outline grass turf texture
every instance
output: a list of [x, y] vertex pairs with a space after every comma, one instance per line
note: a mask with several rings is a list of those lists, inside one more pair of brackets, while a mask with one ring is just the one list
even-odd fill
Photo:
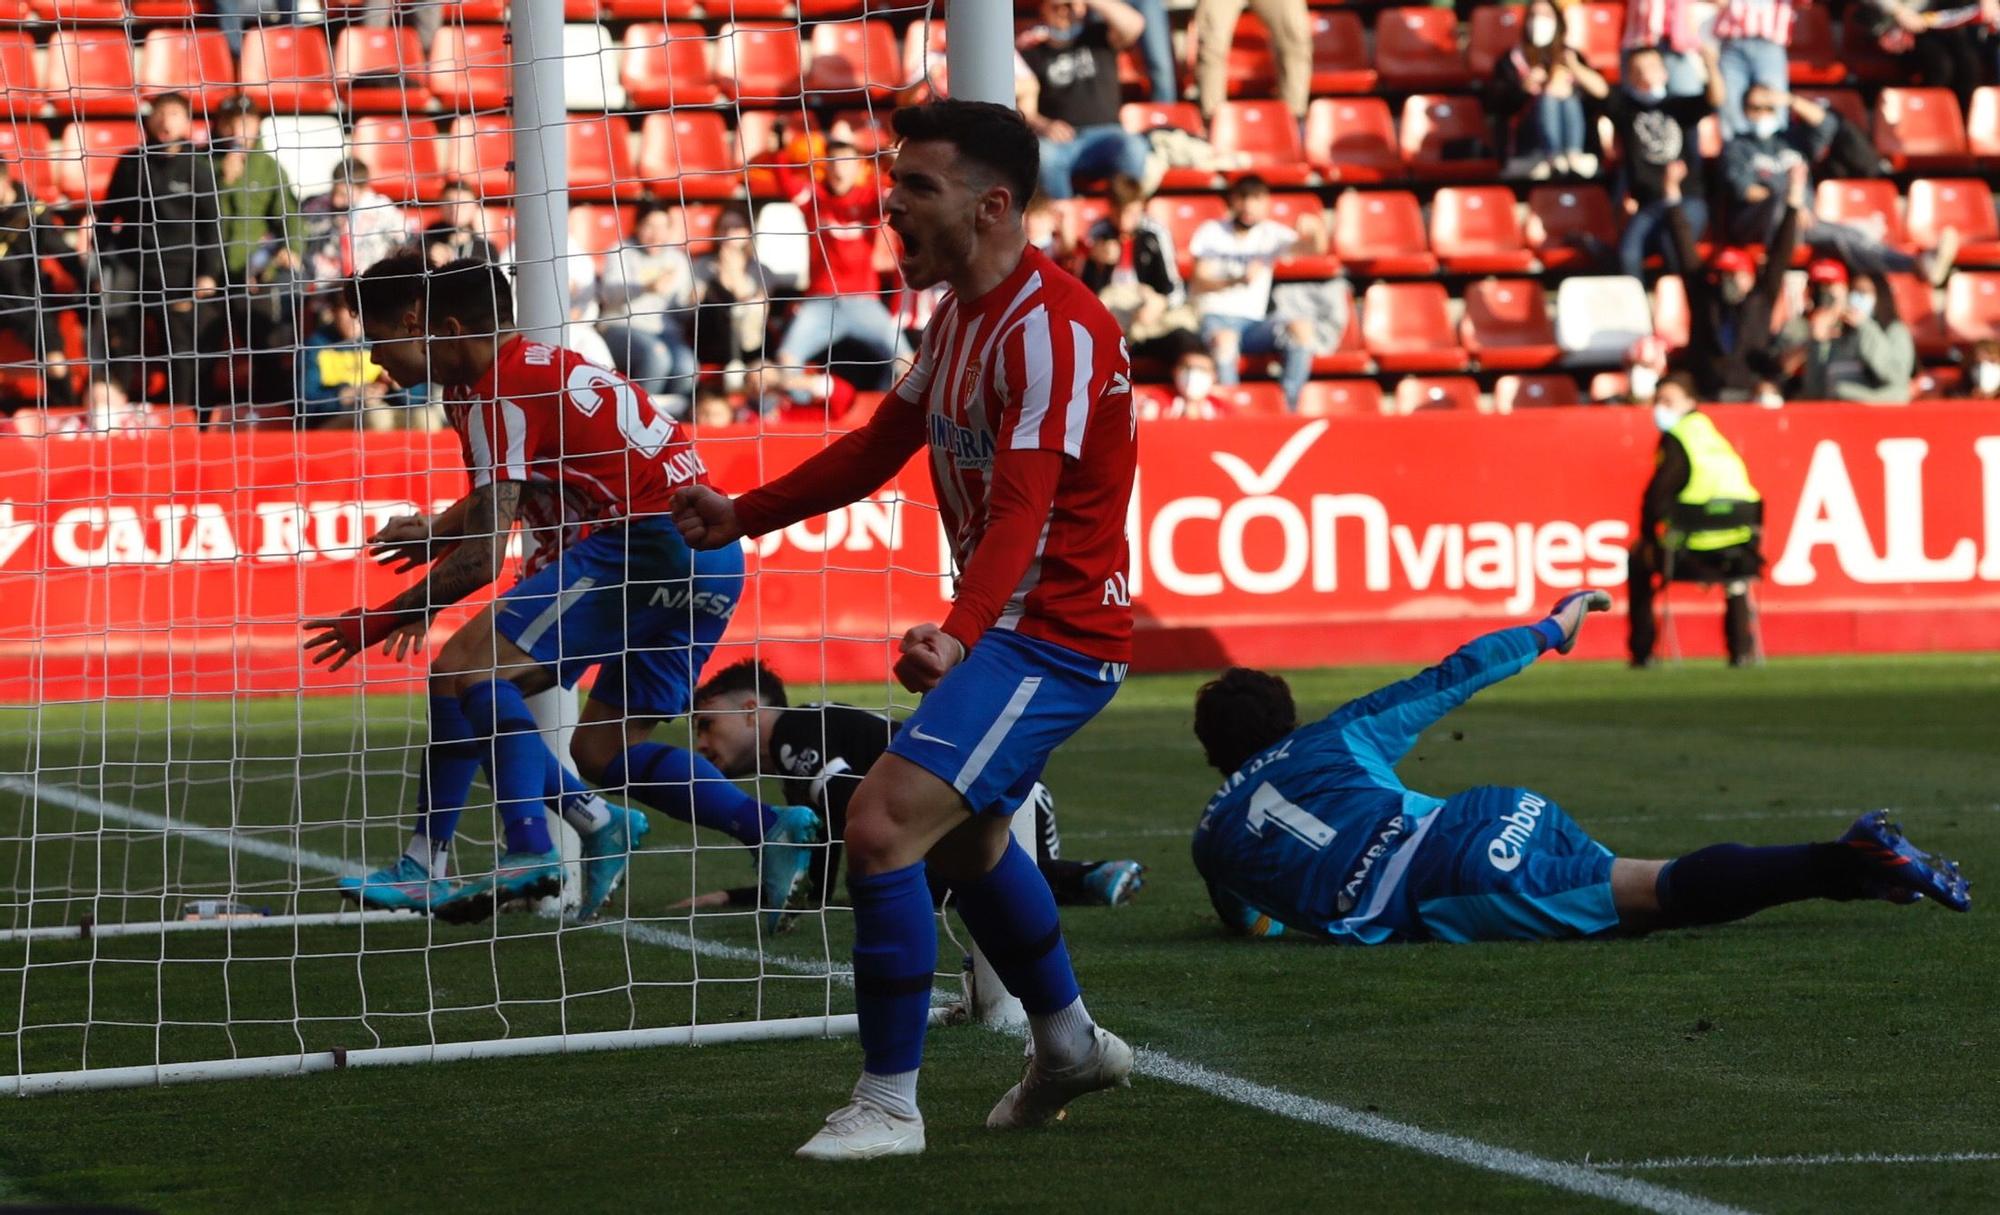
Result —
[[[2000, 1089], [1992, 1008], [2000, 1004], [2000, 940], [1989, 908], [1957, 917], [1932, 906], [1800, 905], [1747, 922], [1647, 941], [1342, 949], [1303, 941], [1246, 942], [1220, 938], [1188, 856], [1185, 837], [1214, 781], [1188, 733], [1188, 676], [1139, 679], [1051, 765], [1067, 856], [1135, 856], [1153, 867], [1137, 905], [1116, 911], [1073, 909], [1065, 925], [1094, 1013], [1132, 1041], [1268, 1085], [1558, 1160], [1785, 1154], [2000, 1151]], [[809, 1205], [1105, 1209], [1342, 1205], [1372, 1211], [1611, 1209], [1610, 1205], [1221, 1102], [1146, 1079], [1042, 1134], [990, 1136], [977, 1128], [1018, 1067], [1018, 1043], [974, 1028], [933, 1033], [924, 1088], [931, 1154], [853, 1171], [802, 1166], [787, 1157], [852, 1081], [852, 1042], [777, 1043], [345, 1073], [281, 1080], [31, 1099], [6, 1106], [0, 1163], [9, 1197], [131, 1203], [171, 1210], [379, 1210], [379, 1195], [396, 1192], [440, 1209], [768, 1209], [807, 1196]], [[1975, 883], [2000, 872], [1992, 724], [2000, 719], [2000, 657], [1789, 661], [1751, 672], [1548, 663], [1486, 693], [1423, 739], [1401, 769], [1411, 785], [1441, 794], [1475, 783], [1522, 783], [1551, 795], [1615, 852], [1670, 857], [1715, 841], [1783, 842], [1837, 835], [1853, 814], [1876, 805], [1896, 810], [1923, 846], [1963, 860]], [[0, 1072], [74, 1066], [85, 1039], [79, 1030], [30, 1027], [89, 1018], [91, 1066], [153, 1057], [156, 1001], [170, 1019], [219, 1022], [228, 1008], [237, 1053], [705, 1021], [847, 1008], [844, 991], [527, 916], [491, 928], [369, 928], [369, 957], [352, 929], [0, 945]], [[43, 711], [38, 762], [45, 780], [105, 776], [104, 797], [189, 819], [282, 827], [264, 837], [376, 863], [396, 853], [417, 709], [403, 699], [126, 708], [109, 719]], [[1715, 1169], [1638, 1172], [1638, 1178], [1757, 1211], [1991, 1210], [2000, 1162]], [[228, 858], [220, 849], [141, 832], [130, 847], [97, 839], [43, 840], [33, 870], [50, 884], [227, 891]], [[665, 851], [636, 865], [630, 906], [661, 929], [754, 946], [744, 918], [665, 917], [667, 904], [689, 892], [747, 880], [743, 853]], [[1295, 675], [1304, 712], [1317, 713], [1402, 673], [1377, 669]], [[846, 916], [810, 917], [772, 948], [844, 961]], [[237, 887], [247, 901], [289, 910], [290, 877], [272, 861], [239, 857]], [[220, 1028], [176, 1025], [158, 1037], [163, 1058], [227, 1053]], [[25, 743], [34, 716], [15, 709], [4, 769], [34, 771]], [[38, 829], [96, 833], [98, 822], [42, 805]], [[299, 910], [328, 910], [330, 876], [308, 870]], [[0, 844], [0, 879], [29, 871], [18, 844]], [[689, 838], [662, 823], [650, 841], [671, 850]], [[135, 899], [127, 918], [157, 918], [162, 902]], [[467, 825], [489, 833], [490, 812], [468, 811]]]

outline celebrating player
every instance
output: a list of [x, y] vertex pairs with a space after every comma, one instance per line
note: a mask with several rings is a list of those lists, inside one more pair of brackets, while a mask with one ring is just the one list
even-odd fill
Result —
[[1773, 847], [1716, 844], [1669, 862], [1614, 857], [1548, 799], [1525, 788], [1481, 786], [1441, 799], [1407, 789], [1393, 770], [1424, 730], [1483, 688], [1518, 673], [1549, 649], [1569, 653], [1587, 612], [1609, 609], [1609, 595], [1589, 590], [1565, 596], [1544, 621], [1479, 637], [1432, 669], [1351, 702], [1319, 722], [1299, 728], [1288, 686], [1275, 675], [1236, 667], [1197, 694], [1195, 728], [1210, 763], [1229, 778], [1207, 805], [1194, 836], [1194, 859], [1227, 929], [1255, 936], [1277, 936], [1289, 929], [1346, 943], [1576, 938], [1725, 922], [1791, 901], [1872, 898], [1909, 904], [1927, 896], [1959, 912], [1970, 909], [1969, 884], [1953, 863], [1924, 855], [1880, 812], [1862, 816], [1836, 842]]
[[[374, 358], [398, 383], [441, 382], [475, 483], [466, 499], [432, 521], [401, 522], [381, 539], [387, 555], [420, 563], [446, 542], [426, 578], [378, 608], [309, 623], [312, 658], [337, 668], [374, 644], [398, 658], [423, 643], [432, 614], [496, 580], [516, 521], [526, 526], [533, 551], [554, 550], [544, 562], [453, 634], [432, 664], [429, 743], [420, 784], [421, 840], [394, 864], [365, 880], [357, 893], [364, 903], [419, 906], [450, 922], [482, 920], [501, 905], [553, 895], [560, 887], [560, 856], [546, 832], [545, 801], [555, 800], [579, 828], [585, 861], [584, 917], [596, 912], [644, 829], [644, 818], [611, 807], [570, 776], [544, 743], [523, 698], [601, 667], [571, 750], [583, 774], [604, 785], [629, 785], [633, 795], [669, 814], [690, 815], [689, 781], [706, 765], [686, 752], [645, 741], [658, 721], [685, 713], [700, 667], [725, 628], [741, 591], [742, 557], [738, 548], [693, 555], [667, 516], [675, 488], [705, 483], [705, 467], [677, 428], [625, 379], [569, 351], [514, 334], [511, 289], [503, 270], [465, 259], [432, 271], [416, 253], [378, 261], [349, 290]], [[817, 817], [804, 807], [777, 812], [753, 802], [754, 811], [711, 824], [761, 849], [764, 884], [781, 909], [807, 864]], [[484, 760], [508, 845], [494, 872], [460, 884], [439, 877], [458, 813]]]
[[1024, 1078], [991, 1111], [988, 1127], [1027, 1127], [1048, 1121], [1077, 1095], [1128, 1082], [1134, 1057], [1124, 1041], [1094, 1025], [1081, 1000], [1050, 891], [1030, 856], [1014, 843], [1006, 818], [1036, 781], [1050, 753], [1109, 702], [1127, 670], [1131, 633], [1125, 525], [1137, 454], [1128, 357], [1116, 324], [1092, 293], [1027, 244], [1021, 216], [1038, 174], [1038, 142], [1016, 111], [990, 104], [954, 100], [897, 110], [893, 122], [901, 141], [884, 212], [901, 245], [900, 269], [910, 288], [950, 287], [925, 331], [916, 363], [867, 423], [779, 480], [733, 501], [704, 486], [678, 492], [674, 516], [691, 545], [730, 545], [857, 500], [885, 483], [924, 445], [958, 576], [956, 602], [942, 624], [920, 624], [903, 635], [896, 676], [925, 699], [863, 779], [849, 804], [844, 843], [855, 926], [854, 965], [864, 1069], [851, 1098], [799, 1152], [802, 1158], [840, 1160], [920, 1153], [925, 1138], [915, 1096], [938, 948], [926, 864], [952, 885], [965, 924], [1030, 1017], [1034, 1051]]
[[[848, 801], [903, 724], [885, 714], [843, 704], [813, 704], [791, 707], [783, 680], [759, 660], [745, 659], [722, 670], [702, 684], [695, 694], [695, 750], [724, 774], [736, 780], [764, 774], [782, 775], [787, 799], [814, 807], [827, 827], [828, 853], [809, 867], [807, 885], [823, 896], [836, 872]], [[1144, 866], [1133, 860], [1070, 861], [1061, 859], [1053, 794], [1038, 781], [1025, 799], [1036, 817], [1037, 864], [1060, 906], [1116, 906], [1129, 902], [1143, 885]], [[746, 887], [697, 896], [687, 905], [722, 907], [754, 904], [759, 891]], [[933, 895], [943, 895], [944, 884], [932, 873]]]

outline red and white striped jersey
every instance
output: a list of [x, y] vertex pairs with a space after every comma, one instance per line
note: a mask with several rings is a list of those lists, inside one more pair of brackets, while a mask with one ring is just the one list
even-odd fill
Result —
[[1640, 47], [1658, 47], [1679, 52], [1691, 52], [1699, 47], [1699, 37], [1693, 0], [1630, 0], [1626, 10], [1626, 22], [1621, 44], [1622, 49], [1629, 50]]
[[1714, 37], [1718, 40], [1753, 38], [1764, 39], [1782, 46], [1789, 46], [1794, 20], [1794, 0], [1724, 0], [1714, 24]]

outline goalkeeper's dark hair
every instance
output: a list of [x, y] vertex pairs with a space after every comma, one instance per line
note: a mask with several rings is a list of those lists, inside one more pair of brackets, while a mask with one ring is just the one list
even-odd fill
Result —
[[515, 316], [512, 285], [505, 269], [478, 258], [460, 258], [433, 269], [421, 249], [399, 251], [379, 260], [345, 286], [346, 305], [365, 320], [372, 316], [399, 317], [414, 309], [424, 318], [425, 331], [432, 331], [437, 321], [447, 318], [456, 319], [467, 334], [492, 335], [513, 327]]
[[896, 109], [891, 120], [895, 134], [906, 142], [942, 141], [952, 144], [961, 162], [980, 166], [1010, 191], [1012, 211], [1023, 214], [1039, 180], [1040, 143], [1037, 137], [1016, 109], [992, 103], [951, 99]]
[[1194, 730], [1203, 747], [1208, 763], [1226, 775], [1234, 773], [1258, 753], [1278, 743], [1297, 728], [1296, 711], [1291, 691], [1284, 678], [1259, 670], [1235, 666], [1202, 686], [1196, 694]]
[[697, 689], [693, 701], [698, 705], [713, 699], [749, 693], [756, 696], [764, 706], [784, 708], [789, 704], [784, 682], [766, 665], [758, 659], [744, 659], [720, 670]]

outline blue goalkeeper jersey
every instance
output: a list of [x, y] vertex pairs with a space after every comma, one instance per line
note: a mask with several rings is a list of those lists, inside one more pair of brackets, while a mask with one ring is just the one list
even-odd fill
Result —
[[1321, 721], [1301, 727], [1233, 773], [1207, 804], [1193, 838], [1193, 859], [1227, 925], [1255, 933], [1274, 933], [1286, 927], [1356, 943], [1374, 944], [1413, 934], [1401, 888], [1413, 860], [1447, 801], [1406, 788], [1394, 770], [1424, 730], [1479, 691], [1528, 667], [1544, 649], [1545, 637], [1529, 626], [1494, 631], [1469, 643], [1436, 666], [1348, 703]]

